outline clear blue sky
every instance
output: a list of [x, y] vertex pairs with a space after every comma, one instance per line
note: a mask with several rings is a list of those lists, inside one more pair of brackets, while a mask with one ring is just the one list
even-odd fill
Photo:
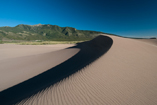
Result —
[[43, 24], [47, 24], [58, 25], [62, 27], [68, 26], [83, 30], [92, 30], [115, 34], [124, 36], [145, 37], [151, 36], [149, 37], [156, 36], [157, 38], [157, 0], [0, 0], [0, 27], [3, 26], [15, 26], [19, 24], [27, 24], [32, 25], [40, 23]]

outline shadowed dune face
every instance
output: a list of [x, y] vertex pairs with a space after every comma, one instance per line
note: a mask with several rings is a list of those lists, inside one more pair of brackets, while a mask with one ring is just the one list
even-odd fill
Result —
[[[44, 91], [46, 91], [48, 87], [53, 86], [56, 82], [60, 81], [65, 78], [78, 71], [85, 67], [94, 61], [108, 51], [112, 45], [113, 42], [111, 38], [106, 36], [101, 35], [93, 39], [93, 40], [81, 43], [79, 43], [75, 46], [67, 49], [72, 49], [77, 48], [81, 50], [75, 55], [71, 58], [64, 62], [48, 70], [43, 73], [36, 76], [30, 79], [12, 87], [0, 92], [0, 104], [5, 105], [10, 104], [14, 104], [35, 94], [37, 95]], [[19, 104], [23, 104], [23, 102]], [[38, 104], [40, 103], [35, 103]], [[45, 104], [44, 102], [43, 104]]]
[[[20, 102], [19, 105], [44, 105], [42, 104], [51, 105], [157, 105], [157, 65], [156, 67], [157, 61], [157, 50], [156, 46], [153, 46], [147, 43], [142, 42], [134, 39], [123, 38], [114, 36], [110, 36], [114, 42], [112, 46], [109, 51], [93, 62], [89, 65], [83, 68], [76, 73], [51, 86], [29, 98]], [[80, 58], [79, 60], [84, 58]]]
[[[139, 40], [133, 39], [124, 38], [115, 36], [108, 36], [112, 38], [104, 37], [99, 36], [99, 39], [104, 39], [104, 42], [100, 42], [96, 38], [88, 42], [80, 43], [76, 46], [67, 49], [79, 48], [80, 52], [65, 62], [49, 70], [51, 71], [46, 74], [47, 79], [41, 79], [45, 77], [45, 76], [39, 78], [43, 81], [36, 87], [29, 85], [33, 90], [22, 90], [18, 89], [23, 93], [19, 94], [17, 90], [18, 87], [9, 90], [9, 89], [2, 92], [0, 94], [1, 99], [3, 98], [7, 100], [0, 100], [0, 104], [8, 104], [7, 99], [8, 100], [13, 103], [22, 100], [21, 102], [16, 104], [23, 105], [157, 105], [157, 59], [157, 47], [152, 44], [143, 42]], [[67, 78], [57, 80], [53, 86], [51, 82], [51, 76], [58, 78], [57, 77], [62, 74], [68, 75], [67, 72], [71, 72]], [[22, 91], [33, 91], [32, 94], [26, 94], [26, 96], [32, 96], [24, 99], [24, 95], [21, 99], [16, 98], [26, 93]], [[107, 49], [103, 51], [101, 46]], [[37, 89], [41, 86], [46, 86], [39, 89]], [[53, 75], [53, 73], [57, 73], [59, 75]], [[70, 70], [77, 70], [75, 71], [68, 71]], [[52, 71], [53, 70], [57, 70], [56, 72]], [[97, 44], [98, 41], [101, 44]], [[112, 44], [112, 39], [114, 43]], [[33, 95], [33, 93], [38, 93]], [[113, 46], [110, 48], [110, 45]], [[105, 51], [107, 52], [104, 54]], [[96, 59], [92, 58], [95, 57]], [[46, 84], [43, 83], [46, 82]]]

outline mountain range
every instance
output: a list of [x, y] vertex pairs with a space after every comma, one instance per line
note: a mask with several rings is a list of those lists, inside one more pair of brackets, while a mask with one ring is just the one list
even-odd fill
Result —
[[61, 40], [59, 41], [66, 40], [88, 40], [93, 38], [99, 34], [103, 33], [101, 32], [94, 31], [78, 30], [77, 29], [70, 27], [60, 27], [56, 25], [49, 25], [51, 24], [44, 25], [40, 24], [34, 25], [27, 25], [21, 24], [14, 27], [4, 26], [6, 27], [0, 27], [0, 40], [25, 40], [29, 41], [34, 40], [40, 40], [44, 41], [51, 40]]

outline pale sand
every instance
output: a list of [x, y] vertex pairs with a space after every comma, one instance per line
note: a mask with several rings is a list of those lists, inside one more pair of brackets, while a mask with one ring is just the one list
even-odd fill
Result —
[[139, 39], [137, 40], [142, 41], [153, 45], [157, 46], [157, 39]]
[[63, 49], [69, 47], [74, 46], [72, 43], [72, 45], [68, 44], [62, 45], [48, 45], [42, 46], [44, 45], [39, 46], [21, 45], [9, 45], [4, 44], [0, 45], [0, 56], [1, 54], [0, 63], [0, 91], [10, 87], [19, 83], [43, 72], [65, 61], [74, 55], [80, 50], [78, 49]]
[[74, 46], [74, 44], [65, 44], [49, 45], [23, 45], [7, 44], [0, 44], [0, 60], [8, 59], [13, 58], [25, 56], [34, 55], [45, 53], [59, 50], [69, 47]]
[[[153, 44], [147, 43], [140, 40], [124, 38], [119, 37], [115, 36], [109, 36], [113, 39], [113, 44], [107, 53], [106, 53], [98, 59], [78, 72], [50, 87], [29, 98], [22, 101], [18, 104], [25, 105], [157, 105], [157, 47]], [[72, 54], [76, 54], [77, 51], [76, 48]], [[63, 49], [62, 53], [66, 52]], [[70, 53], [71, 51], [67, 52]], [[65, 49], [68, 50], [70, 49]], [[57, 53], [56, 56], [57, 58]]]

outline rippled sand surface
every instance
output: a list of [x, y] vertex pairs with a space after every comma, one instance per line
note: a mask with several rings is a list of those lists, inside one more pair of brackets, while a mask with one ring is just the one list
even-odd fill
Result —
[[16, 104], [21, 105], [157, 105], [157, 47], [152, 43], [134, 39], [123, 38], [115, 36], [109, 36], [113, 41], [111, 48], [104, 54], [96, 60], [88, 65], [77, 72], [55, 84], [33, 95], [29, 98], [23, 100]]

